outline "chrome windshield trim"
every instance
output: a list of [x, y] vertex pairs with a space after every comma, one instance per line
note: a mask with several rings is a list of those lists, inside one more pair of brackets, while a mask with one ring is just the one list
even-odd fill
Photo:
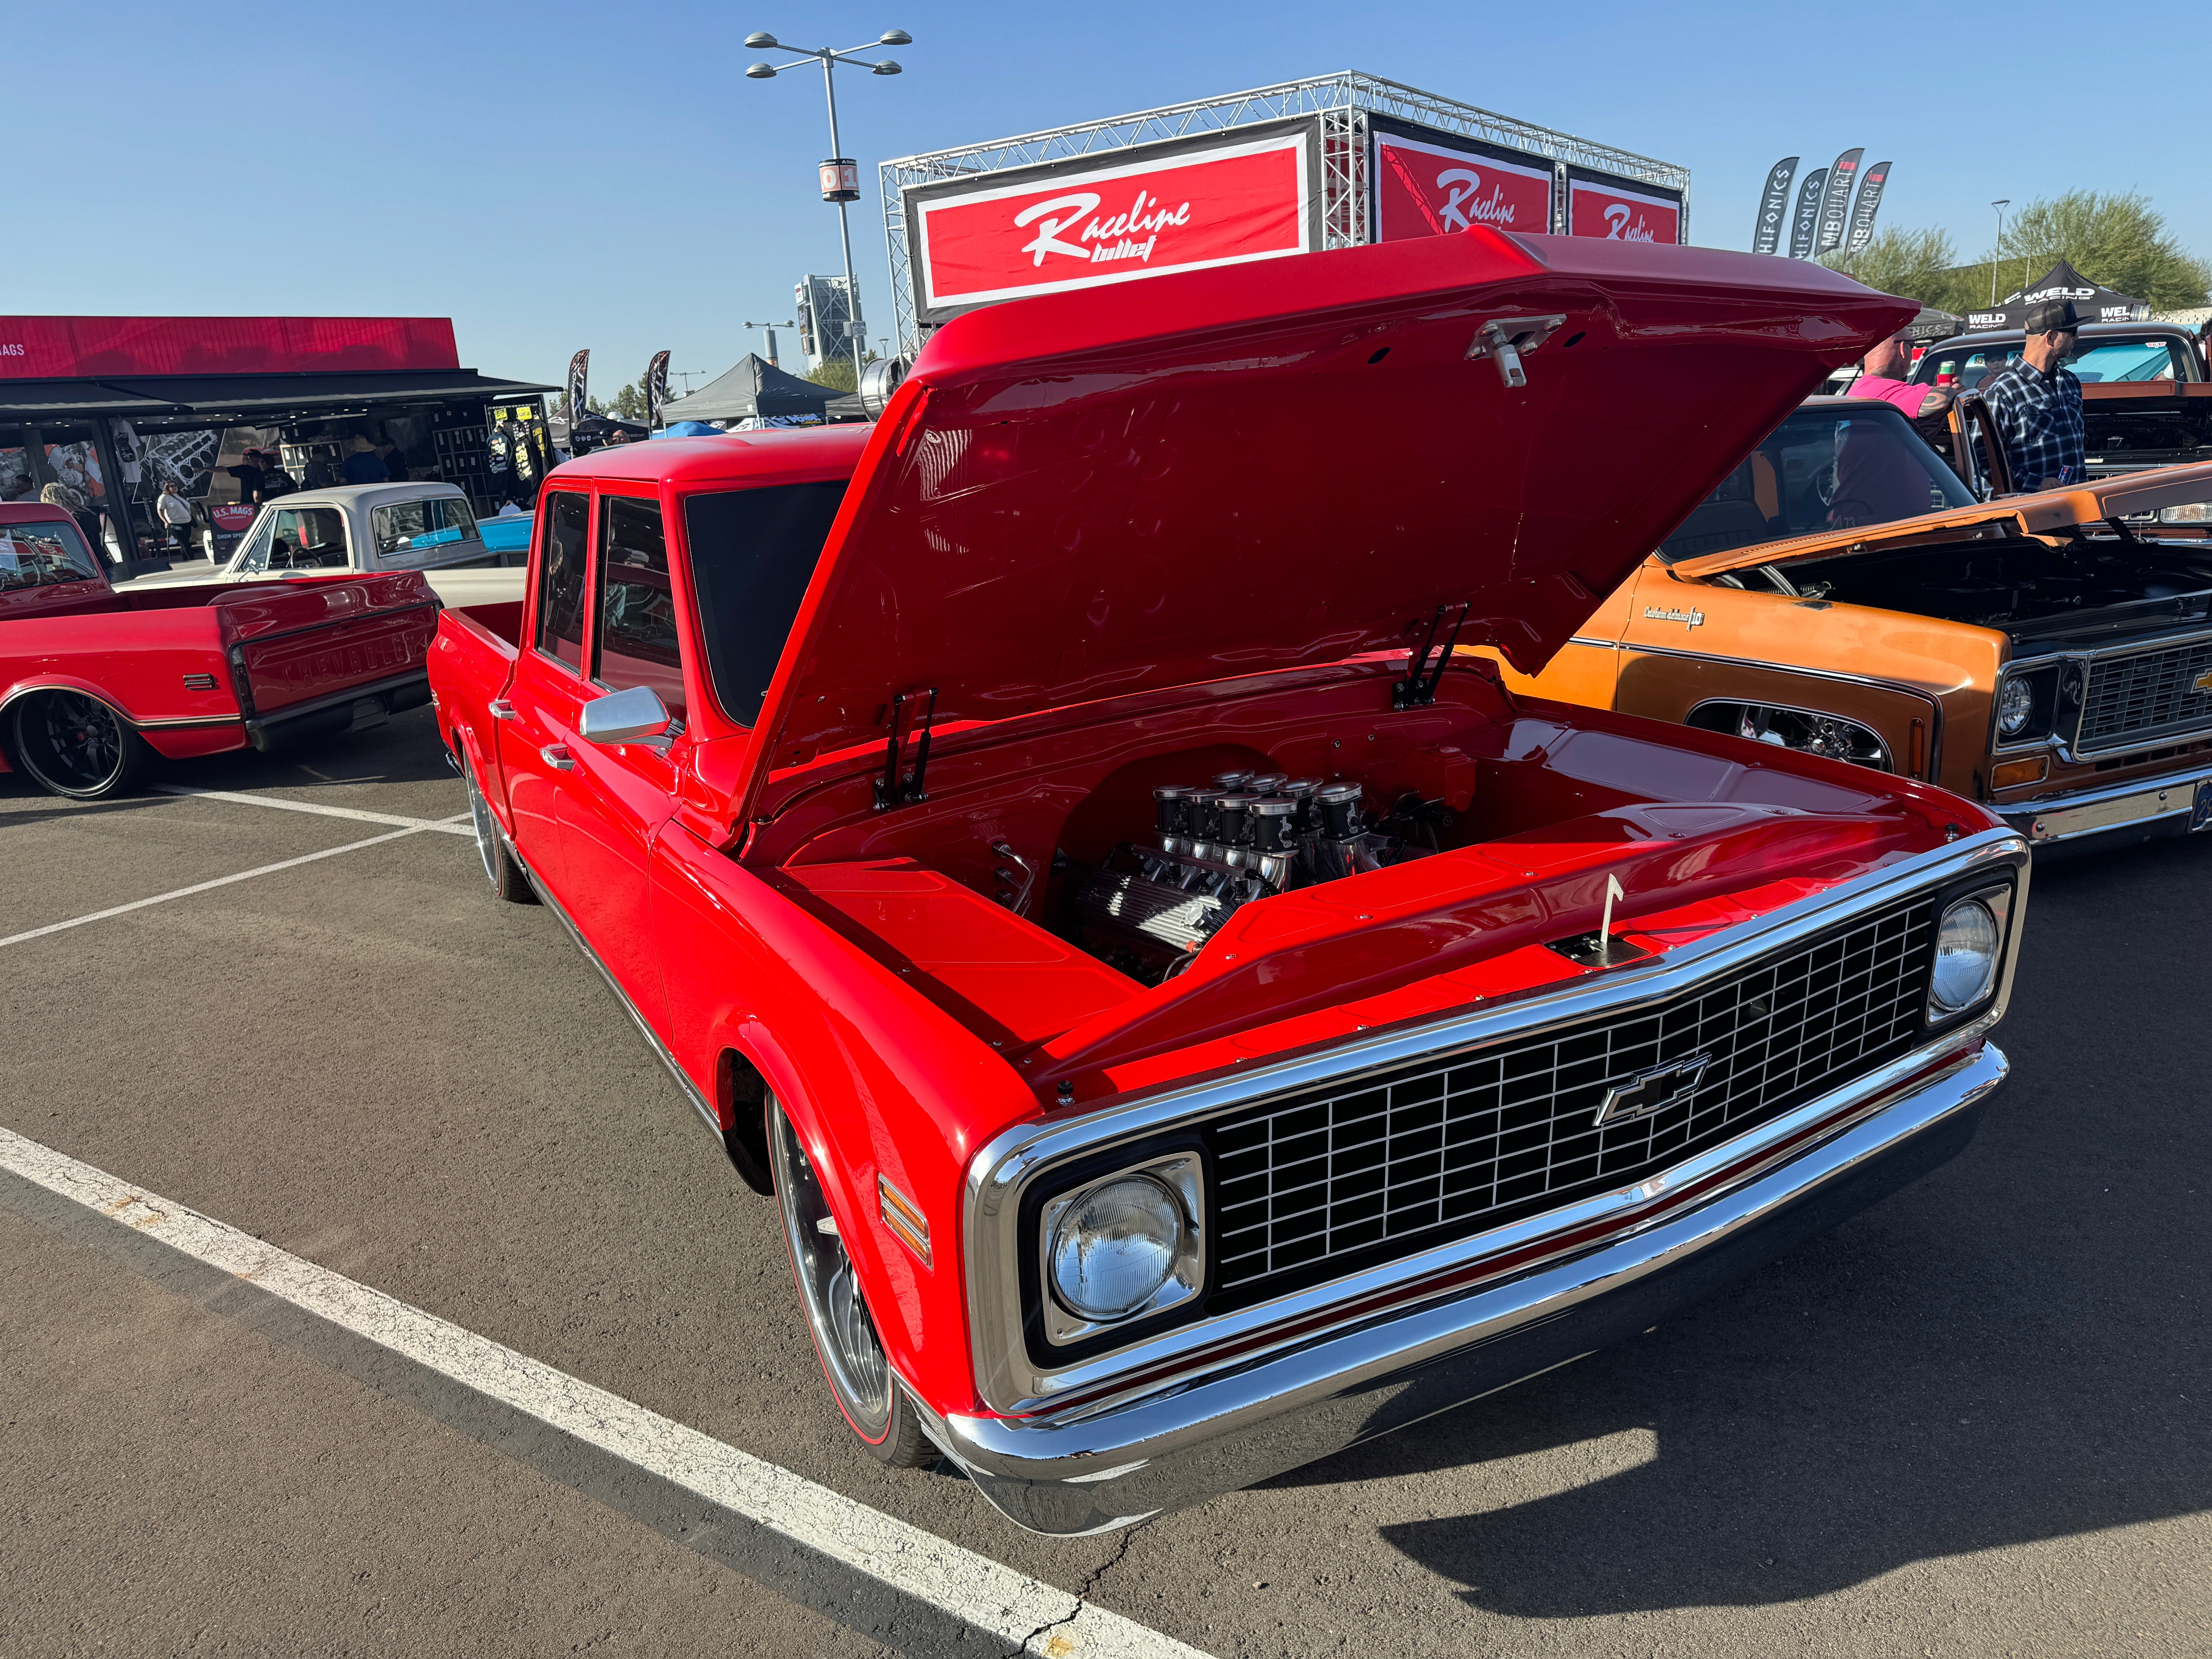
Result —
[[[1110, 1385], [1112, 1379], [1310, 1312], [1498, 1251], [1502, 1232], [1519, 1240], [1587, 1224], [1584, 1208], [1632, 1210], [1660, 1196], [1656, 1192], [1626, 1203], [1622, 1197], [1654, 1184], [1677, 1188], [1722, 1148], [1617, 1192], [1237, 1312], [1200, 1321], [1079, 1364], [1044, 1371], [1030, 1361], [1024, 1335], [1018, 1216], [1028, 1186], [1071, 1161], [1231, 1112], [1256, 1100], [1323, 1081], [1344, 1080], [1443, 1050], [1529, 1036], [1548, 1027], [1632, 1012], [1816, 934], [1853, 915], [1989, 872], [2013, 872], [2016, 896], [1998, 988], [1972, 1030], [1984, 1030], [2001, 1019], [2009, 1001], [2027, 895], [2029, 849], [2018, 831], [1989, 829], [1948, 847], [1865, 875], [1662, 956], [1489, 1009], [1387, 1031], [1153, 1094], [1110, 1099], [1076, 1121], [1030, 1121], [1004, 1131], [970, 1158], [962, 1218], [974, 1369], [980, 1394], [993, 1410], [1017, 1413]], [[1801, 1118], [1803, 1108], [1728, 1143], [1731, 1157], [1742, 1158]], [[1837, 1090], [1827, 1100], [1875, 1088], [1887, 1067]], [[1917, 1053], [1921, 1060], [1965, 1040], [1954, 1030]]]

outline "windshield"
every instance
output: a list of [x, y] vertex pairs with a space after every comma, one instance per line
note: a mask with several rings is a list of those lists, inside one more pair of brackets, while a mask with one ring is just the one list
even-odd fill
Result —
[[100, 575], [76, 525], [56, 520], [0, 525], [0, 591], [99, 580]]
[[[2165, 336], [2100, 337], [2079, 339], [2075, 353], [2064, 363], [2083, 384], [2185, 379], [2188, 377], [2175, 342]], [[1985, 380], [2008, 362], [2021, 358], [2021, 343], [1990, 341], [1978, 344], [1941, 343], [1924, 353], [1910, 376], [1917, 383], [1967, 390], [1980, 390]]]
[[1762, 442], [1661, 546], [1661, 556], [1669, 562], [1828, 530], [1881, 524], [1976, 503], [1972, 494], [1894, 407], [1872, 399], [1800, 408]]
[[695, 495], [683, 504], [693, 581], [709, 677], [722, 709], [732, 720], [750, 727], [757, 721], [764, 697], [846, 489], [842, 480]]

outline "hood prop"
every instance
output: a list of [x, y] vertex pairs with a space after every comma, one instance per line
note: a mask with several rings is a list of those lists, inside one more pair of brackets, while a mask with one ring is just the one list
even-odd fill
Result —
[[1431, 653], [1449, 605], [1439, 604], [1431, 622], [1427, 634], [1419, 651], [1409, 659], [1407, 678], [1392, 685], [1392, 708], [1396, 710], [1432, 705], [1445, 667], [1449, 660], [1457, 639], [1471, 610], [1471, 602], [1463, 602], [1441, 651], [1436, 654], [1432, 669], [1430, 665]]
[[[889, 708], [890, 734], [887, 742], [884, 775], [875, 781], [875, 811], [884, 811], [907, 803], [927, 801], [926, 776], [938, 690], [931, 686], [912, 692], [892, 693]], [[915, 726], [919, 732], [913, 773], [901, 780], [903, 705], [911, 698], [927, 699]]]

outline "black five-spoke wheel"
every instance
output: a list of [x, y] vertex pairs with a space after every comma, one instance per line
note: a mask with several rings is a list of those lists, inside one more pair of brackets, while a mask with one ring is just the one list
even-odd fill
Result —
[[79, 692], [57, 689], [33, 692], [18, 700], [8, 712], [12, 746], [17, 763], [40, 785], [53, 794], [76, 799], [97, 799], [128, 789], [143, 770], [149, 750], [143, 738], [104, 702]]

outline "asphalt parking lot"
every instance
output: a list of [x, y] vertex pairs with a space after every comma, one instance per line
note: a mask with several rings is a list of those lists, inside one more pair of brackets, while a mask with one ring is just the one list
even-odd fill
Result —
[[[145, 795], [78, 807], [0, 776], [0, 1126], [1194, 1649], [1225, 1655], [2198, 1654], [2212, 1649], [2212, 1025], [2195, 969], [2212, 926], [2212, 838], [2039, 868], [2006, 1048], [2015, 1076], [1961, 1159], [1669, 1327], [1417, 1429], [1128, 1533], [1059, 1541], [1016, 1531], [957, 1476], [882, 1470], [848, 1443], [807, 1344], [769, 1207], [738, 1182], [597, 976], [544, 909], [495, 903], [468, 839], [445, 828], [465, 811], [425, 709], [299, 759], [240, 756], [156, 769]], [[0, 1171], [0, 1654], [1004, 1651], [842, 1577], [374, 1351], [279, 1316], [148, 1236]]]

